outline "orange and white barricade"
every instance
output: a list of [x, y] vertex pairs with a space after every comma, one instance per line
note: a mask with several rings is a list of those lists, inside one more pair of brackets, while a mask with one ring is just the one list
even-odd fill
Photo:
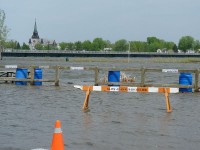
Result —
[[165, 93], [166, 103], [167, 112], [172, 112], [169, 97], [169, 93], [179, 93], [179, 88], [163, 87], [140, 87], [122, 86], [97, 86], [79, 85], [74, 85], [75, 88], [85, 91], [87, 91], [86, 94], [85, 100], [82, 109], [84, 111], [88, 110], [89, 98], [90, 91], [108, 92], [128, 92], [132, 93], [136, 92], [145, 93]]

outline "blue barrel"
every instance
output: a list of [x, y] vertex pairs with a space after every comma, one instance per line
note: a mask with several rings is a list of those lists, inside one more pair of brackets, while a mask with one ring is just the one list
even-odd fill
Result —
[[120, 82], [120, 71], [109, 71], [108, 74], [108, 82]]
[[[191, 73], [187, 73], [183, 72], [184, 73], [180, 73], [179, 78], [179, 84], [182, 85], [192, 85], [192, 74]], [[179, 88], [179, 92], [192, 92], [192, 88]]]
[[[17, 67], [16, 72], [15, 78], [18, 79], [27, 79], [28, 75], [28, 69], [26, 68], [18, 68]], [[18, 85], [27, 85], [27, 82], [25, 81], [16, 81], [15, 84]]]
[[[34, 71], [34, 79], [42, 79], [42, 69], [40, 68], [35, 68]], [[42, 82], [35, 82], [32, 84], [37, 85], [42, 85]]]

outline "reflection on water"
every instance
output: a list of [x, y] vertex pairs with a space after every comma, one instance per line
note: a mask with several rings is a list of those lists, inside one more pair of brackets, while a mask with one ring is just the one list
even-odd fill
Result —
[[[131, 150], [133, 149], [142, 150], [146, 149], [151, 150], [175, 150], [186, 150], [190, 149], [194, 150], [198, 150], [200, 146], [200, 121], [199, 117], [200, 111], [199, 107], [200, 93], [175, 94], [171, 94], [170, 97], [173, 113], [166, 113], [165, 98], [163, 94], [155, 93], [108, 93], [92, 92], [90, 98], [90, 112], [82, 113], [81, 109], [85, 96], [85, 92], [74, 89], [72, 84], [78, 84], [82, 83], [87, 84], [92, 83], [92, 73], [83, 72], [83, 77], [81, 72], [77, 72], [63, 71], [61, 77], [61, 87], [56, 87], [51, 83], [46, 83], [41, 86], [18, 86], [14, 84], [0, 84], [0, 113], [1, 117], [0, 124], [0, 149], [5, 150], [24, 150], [42, 147], [48, 149], [51, 143], [55, 120], [60, 119], [62, 123], [62, 127], [65, 144], [65, 149], [78, 150], [100, 150], [104, 149], [109, 150]], [[172, 64], [152, 63], [121, 63], [119, 64], [115, 63], [111, 64], [107, 63], [91, 63], [89, 62], [80, 64], [73, 62], [58, 61], [58, 58], [47, 58], [52, 60], [50, 61], [37, 58], [36, 63], [33, 58], [11, 58], [7, 58], [2, 61], [2, 64], [21, 64], [26, 65], [33, 64], [48, 65], [98, 66], [106, 66], [131, 67], [129, 66], [140, 67], [142, 66], [154, 68], [171, 68]], [[198, 68], [198, 64], [173, 64], [174, 69], [184, 65], [187, 68]], [[171, 78], [175, 82], [174, 76], [167, 74], [166, 77], [159, 77], [167, 82]], [[157, 78], [155, 74], [150, 74], [149, 77], [153, 83]], [[45, 76], [50, 78], [51, 72], [45, 71]]]

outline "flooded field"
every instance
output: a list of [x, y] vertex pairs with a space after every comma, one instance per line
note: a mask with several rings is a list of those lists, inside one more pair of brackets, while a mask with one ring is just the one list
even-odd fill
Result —
[[[94, 80], [92, 71], [61, 71], [60, 87], [54, 86], [54, 83], [45, 83], [41, 86], [32, 86], [28, 85], [24, 86], [1, 82], [0, 85], [0, 150], [29, 150], [37, 148], [49, 149], [51, 144], [52, 137], [54, 130], [54, 123], [58, 118], [61, 122], [65, 145], [65, 149], [70, 150], [134, 150], [190, 150], [199, 150], [200, 144], [200, 93], [186, 93], [170, 94], [171, 105], [173, 110], [173, 113], [166, 113], [165, 98], [163, 94], [159, 93], [120, 93], [92, 92], [90, 98], [90, 111], [86, 113], [82, 113], [81, 109], [85, 96], [85, 92], [78, 90], [73, 87], [74, 84], [93, 84]], [[66, 62], [65, 58], [10, 58], [8, 57], [1, 60], [1, 65], [50, 65], [100, 67], [118, 67], [122, 68], [137, 67], [156, 68], [169, 69], [173, 68], [178, 69], [195, 69], [200, 68], [200, 62], [186, 63], [165, 63], [151, 62], [151, 58], [131, 58], [129, 63], [120, 60], [123, 58], [109, 58], [115, 61], [100, 62], [88, 61], [83, 62], [73, 61]], [[159, 74], [153, 73], [148, 75], [148, 82], [178, 83], [178, 74]], [[52, 70], [43, 70], [43, 78], [53, 78], [55, 74]], [[137, 81], [139, 77], [138, 73], [131, 73], [131, 76], [135, 76]]]

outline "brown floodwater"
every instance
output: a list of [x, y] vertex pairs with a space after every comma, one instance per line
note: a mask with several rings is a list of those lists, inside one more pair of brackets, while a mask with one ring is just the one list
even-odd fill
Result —
[[[81, 110], [85, 96], [85, 92], [75, 89], [72, 85], [93, 84], [93, 72], [87, 71], [61, 71], [60, 86], [58, 87], [54, 86], [54, 83], [43, 83], [43, 86], [18, 85], [0, 82], [0, 150], [24, 150], [40, 148], [49, 149], [51, 144], [52, 137], [54, 130], [54, 123], [58, 118], [61, 122], [65, 146], [66, 150], [134, 150], [190, 150], [199, 150], [200, 144], [200, 93], [186, 93], [170, 94], [171, 105], [174, 112], [170, 113], [166, 113], [165, 99], [164, 95], [160, 93], [120, 93], [92, 92], [90, 98], [90, 112], [84, 113]], [[129, 58], [137, 60], [143, 59], [143, 61], [128, 62], [120, 62], [120, 58], [109, 58], [112, 59], [119, 59], [119, 62], [66, 62], [64, 58], [14, 58], [4, 57], [1, 61], [1, 65], [49, 65], [101, 67], [117, 67], [124, 68], [137, 67], [156, 68], [169, 69], [173, 68], [178, 69], [194, 69], [199, 68], [199, 63], [152, 63], [149, 58]], [[147, 75], [147, 81], [151, 83], [178, 83], [178, 74], [151, 73]], [[43, 71], [43, 78], [54, 78], [54, 71], [47, 69]], [[139, 73], [135, 72], [129, 74], [136, 77], [136, 81], [140, 79]], [[104, 73], [100, 73], [100, 77], [104, 75]]]

